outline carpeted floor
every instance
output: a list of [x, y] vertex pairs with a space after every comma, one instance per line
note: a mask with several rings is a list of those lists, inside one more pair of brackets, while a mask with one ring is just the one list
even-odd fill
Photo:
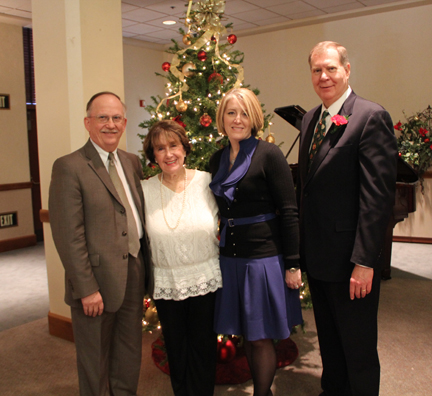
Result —
[[[430, 265], [432, 245], [393, 244], [393, 275], [391, 280], [383, 282], [379, 318], [379, 350], [382, 368], [381, 396], [425, 396], [431, 394], [432, 374], [430, 367], [432, 360], [432, 280], [432, 269]], [[0, 332], [0, 395], [5, 396], [51, 396], [70, 396], [78, 394], [74, 344], [49, 335], [46, 316], [48, 309], [47, 302], [39, 319]], [[320, 391], [320, 381], [321, 365], [312, 311], [304, 311], [306, 324], [305, 333], [299, 332], [292, 337], [299, 349], [300, 355], [292, 365], [278, 370], [273, 386], [274, 396], [317, 396]], [[159, 334], [143, 334], [143, 361], [138, 395], [143, 396], [172, 396], [169, 378], [154, 365], [151, 359], [151, 344]], [[2, 284], [0, 295], [0, 324], [10, 312], [4, 306], [6, 300], [23, 287], [30, 291], [33, 287], [18, 281], [18, 290], [12, 289], [11, 282], [6, 276], [6, 253], [1, 253], [0, 258], [0, 277]], [[252, 395], [252, 385], [250, 380], [244, 384], [228, 386], [216, 386], [215, 396], [241, 396]], [[12, 309], [17, 311], [23, 305], [31, 308], [34, 297], [28, 295]], [[25, 261], [31, 261], [35, 256], [31, 254], [25, 257]], [[29, 272], [32, 278], [37, 276], [24, 266], [24, 271]]]

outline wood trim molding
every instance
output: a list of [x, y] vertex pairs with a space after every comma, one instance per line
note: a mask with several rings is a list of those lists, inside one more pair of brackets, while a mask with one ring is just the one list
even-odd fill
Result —
[[46, 209], [42, 209], [39, 211], [40, 221], [43, 223], [48, 223], [50, 222], [49, 217], [49, 211]]
[[0, 184], [0, 191], [21, 190], [19, 189], [28, 189], [32, 187], [32, 183], [30, 182], [23, 182], [21, 183], [16, 183], [4, 184]]
[[74, 342], [74, 338], [72, 324], [71, 319], [60, 315], [49, 312], [48, 314], [48, 318], [49, 334], [69, 341]]
[[398, 242], [417, 243], [428, 244], [432, 244], [432, 238], [417, 237], [397, 236], [393, 236], [393, 242]]
[[35, 233], [30, 235], [13, 238], [2, 240], [0, 240], [0, 253], [17, 249], [19, 249], [36, 245], [37, 241], [37, 237]]
[[426, 179], [431, 179], [432, 177], [432, 170], [428, 170], [423, 173], [423, 178]]

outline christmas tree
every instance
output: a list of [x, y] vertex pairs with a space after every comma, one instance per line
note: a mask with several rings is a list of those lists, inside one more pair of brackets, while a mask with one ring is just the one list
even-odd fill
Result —
[[[241, 65], [245, 54], [232, 48], [238, 39], [234, 34], [227, 34], [232, 25], [223, 26], [222, 22], [225, 5], [225, 1], [219, 0], [204, 0], [196, 2], [189, 1], [185, 19], [186, 30], [180, 29], [184, 46], [180, 46], [176, 40], [172, 39], [173, 44], [167, 52], [173, 55], [172, 62], [163, 62], [162, 67], [163, 73], [155, 74], [166, 79], [166, 98], [152, 96], [153, 105], [148, 105], [146, 109], [151, 115], [150, 120], [143, 121], [139, 126], [147, 130], [156, 122], [163, 119], [172, 119], [181, 124], [186, 130], [193, 149], [187, 160], [187, 167], [208, 171], [208, 163], [211, 155], [227, 143], [227, 139], [219, 136], [216, 127], [216, 111], [222, 96], [233, 87], [250, 87], [244, 84], [244, 71]], [[146, 178], [159, 173], [159, 168], [150, 164], [143, 158], [143, 167]], [[271, 115], [266, 114], [263, 106], [265, 121], [264, 129], [268, 128]], [[274, 137], [270, 133], [266, 139], [274, 143]], [[258, 89], [252, 89], [255, 94], [259, 94]], [[145, 139], [145, 134], [139, 134], [141, 139]], [[259, 138], [264, 134], [261, 130]]]
[[[222, 96], [232, 88], [243, 87], [250, 88], [244, 82], [244, 71], [242, 65], [244, 54], [233, 48], [237, 40], [236, 35], [227, 33], [233, 26], [222, 24], [225, 2], [221, 0], [205, 0], [197, 2], [189, 1], [185, 19], [187, 30], [179, 29], [183, 45], [172, 39], [173, 44], [167, 52], [173, 55], [171, 62], [164, 62], [161, 66], [164, 73], [155, 73], [166, 80], [166, 97], [152, 96], [153, 104], [146, 107], [151, 116], [150, 120], [143, 121], [139, 126], [144, 129], [148, 129], [158, 121], [165, 119], [173, 119], [184, 127], [192, 144], [192, 150], [187, 159], [187, 167], [202, 170], [209, 171], [208, 165], [210, 157], [215, 151], [228, 144], [228, 139], [219, 136], [216, 126], [216, 111]], [[159, 330], [160, 326], [154, 302], [147, 297], [144, 307], [143, 331]], [[242, 343], [234, 335], [219, 335], [218, 353], [222, 354], [227, 343], [233, 348]], [[143, 155], [142, 161], [145, 177], [150, 177], [160, 172], [159, 167], [149, 164]], [[271, 143], [276, 142], [270, 131], [271, 118], [262, 105], [264, 117], [264, 130], [269, 129], [265, 139]], [[302, 307], [311, 308], [310, 296], [306, 280], [304, 276], [305, 285], [301, 291]], [[257, 138], [262, 138], [265, 131], [260, 131]], [[258, 96], [259, 89], [251, 89]], [[141, 139], [145, 139], [145, 134], [139, 134]], [[232, 357], [232, 350], [228, 355]]]

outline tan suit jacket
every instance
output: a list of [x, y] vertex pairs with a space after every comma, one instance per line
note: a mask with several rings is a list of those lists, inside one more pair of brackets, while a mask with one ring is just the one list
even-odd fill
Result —
[[[52, 177], [49, 193], [49, 206], [50, 220], [54, 241], [65, 270], [65, 302], [72, 307], [81, 307], [81, 298], [100, 290], [104, 303], [104, 310], [115, 313], [122, 304], [125, 293], [128, 269], [128, 250], [127, 223], [125, 210], [99, 154], [90, 140], [80, 149], [56, 160], [53, 166]], [[142, 176], [142, 168], [139, 158], [135, 155], [118, 150], [118, 155], [143, 225], [145, 224], [144, 215], [143, 195], [140, 180]], [[151, 278], [150, 259], [147, 236], [144, 229], [144, 235], [142, 247], [147, 285]]]

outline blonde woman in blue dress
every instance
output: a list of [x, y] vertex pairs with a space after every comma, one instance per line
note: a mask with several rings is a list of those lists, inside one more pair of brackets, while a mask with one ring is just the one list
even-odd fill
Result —
[[231, 89], [222, 99], [218, 109], [216, 120], [219, 133], [229, 137], [229, 145], [215, 153], [210, 160], [210, 168], [213, 178], [210, 186], [216, 198], [221, 218], [220, 258], [224, 287], [217, 292], [215, 320], [215, 331], [224, 334], [243, 335], [246, 354], [254, 383], [254, 396], [272, 396], [271, 388], [277, 365], [276, 354], [272, 339], [288, 339], [292, 327], [302, 322], [299, 294], [299, 288], [302, 284], [299, 266], [299, 245], [298, 216], [295, 192], [290, 168], [282, 152], [276, 145], [255, 138], [263, 126], [264, 120], [260, 102], [253, 92], [245, 88]]

